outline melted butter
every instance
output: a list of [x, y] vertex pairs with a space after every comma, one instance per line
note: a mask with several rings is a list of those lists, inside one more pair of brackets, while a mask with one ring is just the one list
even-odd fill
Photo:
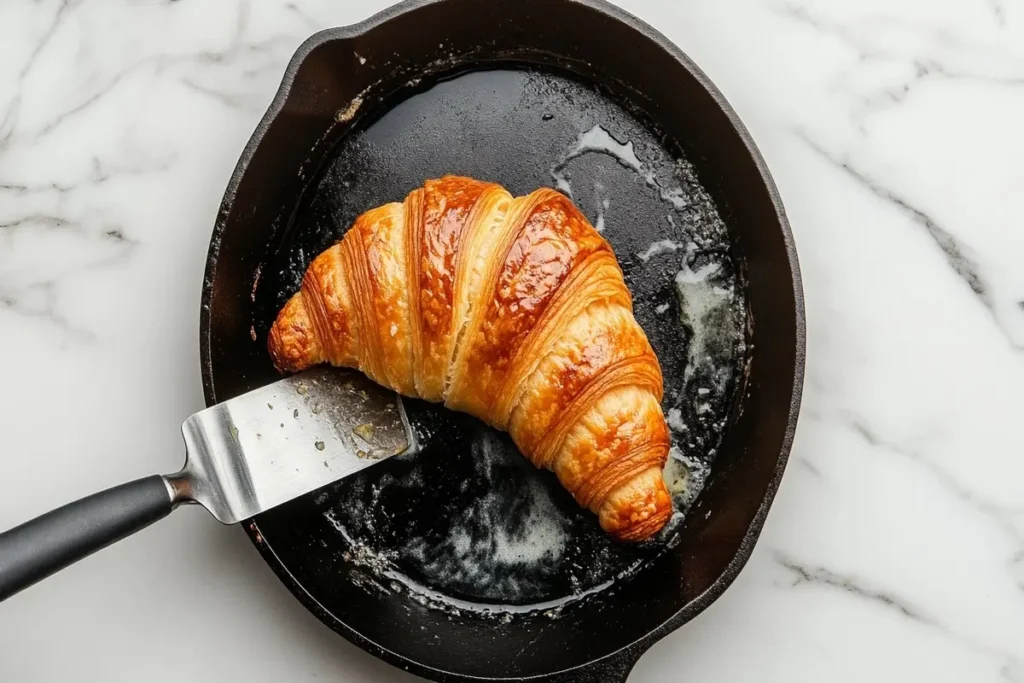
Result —
[[571, 183], [566, 168], [571, 161], [587, 153], [595, 153], [604, 154], [613, 158], [623, 166], [636, 172], [648, 186], [657, 190], [661, 199], [672, 205], [675, 210], [686, 209], [690, 204], [683, 189], [677, 184], [662, 182], [653, 169], [648, 167], [639, 157], [632, 141], [620, 142], [607, 129], [600, 125], [596, 125], [580, 134], [574, 144], [551, 169], [551, 175], [557, 188], [573, 198]]

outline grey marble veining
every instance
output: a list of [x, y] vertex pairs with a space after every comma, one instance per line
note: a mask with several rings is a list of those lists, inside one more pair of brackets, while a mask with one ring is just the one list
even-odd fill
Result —
[[[751, 563], [718, 603], [642, 658], [630, 681], [1024, 681], [1024, 318], [1024, 3], [1020, 0], [691, 0], [621, 0], [621, 5], [657, 27], [697, 61], [731, 101], [761, 148], [779, 184], [800, 250], [808, 312], [808, 378], [802, 418], [790, 467]], [[295, 48], [315, 29], [358, 21], [388, 4], [385, 0], [170, 2], [11, 0], [0, 4], [0, 409], [0, 528], [102, 487], [181, 464], [179, 421], [202, 406], [197, 350], [199, 296], [208, 241], [220, 198], [237, 157], [268, 103]], [[185, 651], [199, 666], [194, 681], [411, 681], [328, 632], [279, 585], [241, 534], [190, 510], [13, 598], [0, 608], [0, 679], [27, 683], [72, 680], [181, 680], [170, 654]]]

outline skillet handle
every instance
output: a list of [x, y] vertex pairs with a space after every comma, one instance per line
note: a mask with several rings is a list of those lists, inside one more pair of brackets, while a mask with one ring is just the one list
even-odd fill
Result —
[[639, 658], [643, 654], [643, 650], [636, 652], [629, 650], [624, 650], [586, 665], [570, 670], [528, 679], [532, 683], [626, 683], [629, 675]]
[[31, 520], [0, 535], [0, 602], [5, 599], [83, 558], [142, 529], [170, 513], [174, 506], [170, 489], [162, 476], [151, 476], [112, 488], [76, 501]]

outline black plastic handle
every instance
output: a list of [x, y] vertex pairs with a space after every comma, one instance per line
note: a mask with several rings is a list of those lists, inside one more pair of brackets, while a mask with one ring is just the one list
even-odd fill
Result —
[[0, 597], [1, 601], [85, 557], [142, 529], [170, 513], [173, 508], [172, 498], [164, 479], [159, 476], [152, 476], [118, 486], [71, 503], [27, 522], [0, 535]]

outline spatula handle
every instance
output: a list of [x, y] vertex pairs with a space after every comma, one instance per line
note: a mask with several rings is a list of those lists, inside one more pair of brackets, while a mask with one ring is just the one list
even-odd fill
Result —
[[0, 601], [5, 599], [79, 560], [145, 527], [170, 513], [173, 508], [172, 494], [162, 476], [150, 476], [97, 493], [42, 515], [0, 535]]

